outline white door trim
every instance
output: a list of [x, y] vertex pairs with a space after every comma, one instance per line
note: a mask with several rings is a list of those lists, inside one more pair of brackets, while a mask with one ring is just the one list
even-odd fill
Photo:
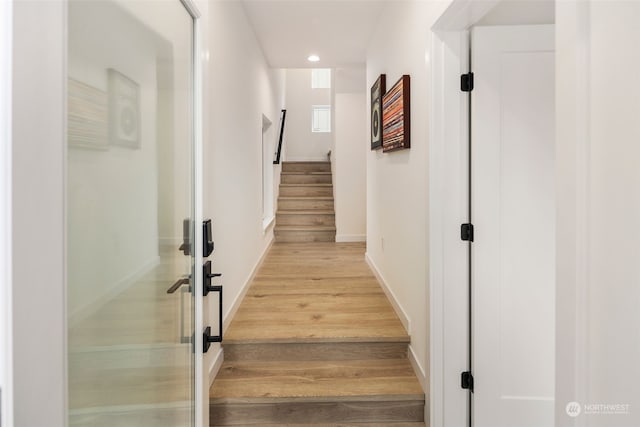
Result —
[[11, 285], [12, 281], [11, 232], [11, 181], [12, 165], [11, 134], [11, 115], [12, 39], [12, 2], [3, 0], [0, 4], [0, 129], [0, 387], [1, 391], [0, 408], [0, 425], [7, 426], [13, 425], [12, 346], [12, 298]]
[[556, 398], [555, 421], [557, 427], [579, 427], [587, 425], [587, 417], [568, 417], [564, 406], [570, 401], [587, 402], [589, 371], [588, 330], [589, 252], [590, 206], [590, 154], [591, 150], [590, 113], [591, 109], [590, 64], [590, 15], [591, 1], [577, 2], [556, 1], [556, 161], [557, 214], [556, 225], [557, 232], [556, 303]]
[[[564, 169], [556, 171], [557, 209], [565, 214], [557, 219], [557, 278], [556, 303], [557, 309], [556, 330], [556, 426], [561, 427], [577, 427], [585, 425], [586, 417], [567, 418], [564, 406], [570, 400], [585, 401], [588, 358], [587, 345], [587, 294], [589, 283], [588, 260], [589, 193], [589, 160], [590, 144], [589, 113], [591, 106], [589, 95], [590, 33], [589, 22], [590, 2], [570, 2], [556, 1], [556, 83], [557, 161]], [[455, 248], [445, 245], [453, 232], [443, 222], [453, 216], [463, 216], [458, 205], [466, 191], [462, 181], [448, 178], [447, 171], [458, 170], [467, 160], [454, 155], [462, 149], [463, 138], [449, 127], [447, 119], [461, 113], [461, 97], [445, 96], [442, 88], [452, 85], [456, 68], [460, 74], [465, 71], [459, 60], [462, 49], [457, 39], [482, 16], [483, 4], [489, 9], [496, 3], [477, 0], [454, 0], [433, 27], [433, 46], [431, 60], [433, 79], [433, 103], [431, 107], [430, 156], [430, 263], [431, 403], [431, 426], [463, 427], [458, 414], [452, 410], [461, 401], [457, 393], [446, 388], [445, 384], [459, 381], [459, 377], [451, 377], [450, 361], [456, 361], [462, 356], [447, 351], [445, 336], [457, 338], [456, 331], [466, 330], [465, 319], [455, 317], [450, 301], [445, 299], [444, 292], [453, 292], [465, 285], [446, 273], [457, 263]], [[455, 301], [456, 305], [467, 301]]]
[[[194, 172], [195, 234], [195, 248], [202, 248], [203, 232], [201, 225], [203, 220], [203, 109], [203, 65], [204, 59], [202, 54], [203, 34], [202, 15], [194, 0], [180, 0], [193, 18], [193, 58], [194, 62], [193, 89], [194, 114], [193, 121], [194, 131], [193, 164]], [[203, 255], [200, 250], [196, 250], [194, 256], [195, 260], [194, 285], [195, 323], [194, 321], [195, 381], [194, 385], [195, 393], [195, 427], [209, 426], [208, 381], [205, 381], [205, 372], [203, 346], [201, 335], [204, 328], [204, 304], [202, 288], [203, 281], [202, 274]]]
[[67, 352], [65, 266], [66, 223], [64, 214], [65, 198], [66, 142], [66, 42], [67, 0], [50, 2], [13, 1], [12, 66], [17, 72], [12, 75], [12, 233], [15, 237], [12, 242], [13, 417], [15, 425], [61, 427], [67, 426], [67, 380], [66, 357]]

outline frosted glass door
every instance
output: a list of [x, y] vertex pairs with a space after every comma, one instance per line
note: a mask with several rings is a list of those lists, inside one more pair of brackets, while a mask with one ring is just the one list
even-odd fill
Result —
[[193, 18], [179, 1], [146, 2], [109, 0], [105, 1], [70, 1], [68, 11], [68, 146], [67, 169], [67, 274], [69, 426], [190, 426], [194, 424], [194, 356], [191, 345], [194, 334], [194, 296], [190, 289], [194, 271], [193, 108]]

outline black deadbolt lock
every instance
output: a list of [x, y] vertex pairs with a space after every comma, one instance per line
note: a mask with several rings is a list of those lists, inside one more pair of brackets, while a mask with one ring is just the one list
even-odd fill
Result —
[[208, 220], [203, 221], [203, 257], [209, 257], [214, 250], [214, 243], [212, 237], [212, 223], [211, 219], [206, 219]]

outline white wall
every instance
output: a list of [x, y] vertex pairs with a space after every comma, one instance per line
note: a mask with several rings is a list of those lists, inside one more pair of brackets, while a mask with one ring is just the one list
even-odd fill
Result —
[[[333, 89], [311, 89], [311, 69], [286, 69], [286, 95], [287, 119], [284, 143], [287, 147], [287, 155], [286, 160], [291, 161], [309, 160], [316, 161], [326, 161], [328, 153], [332, 146], [334, 123], [332, 123], [332, 133], [312, 133], [312, 105], [333, 105], [332, 95]], [[332, 88], [334, 79], [332, 75]]]
[[508, 25], [524, 25], [551, 24], [555, 22], [555, 0], [502, 0], [474, 25], [479, 26]]
[[14, 5], [13, 40], [13, 175], [13, 240], [12, 244], [13, 268], [13, 300], [14, 426], [35, 426], [62, 427], [66, 425], [66, 344], [64, 254], [65, 235], [64, 216], [65, 115], [66, 45], [65, 30], [66, 8], [63, 2], [15, 1]]
[[11, 158], [12, 154], [11, 143], [11, 121], [12, 31], [12, 2], [0, 2], [0, 173], [0, 386], [2, 393], [0, 400], [0, 425], [13, 426], [12, 348], [12, 296], [11, 285], [12, 281], [11, 248], [12, 243], [11, 226]]
[[[640, 230], [634, 226], [640, 216], [640, 172], [637, 161], [640, 156], [640, 119], [640, 86], [629, 83], [629, 78], [640, 65], [640, 54], [637, 49], [640, 31], [637, 21], [640, 14], [640, 3], [621, 1], [604, 2], [587, 1], [583, 2], [556, 2], [557, 85], [557, 144], [558, 220], [557, 323], [557, 387], [556, 426], [588, 425], [595, 427], [628, 427], [640, 425], [640, 395], [636, 392], [640, 375], [640, 339], [639, 326], [640, 278], [637, 266], [640, 259], [637, 243], [640, 238]], [[630, 405], [627, 415], [587, 415], [584, 404], [615, 404]], [[570, 400], [582, 404], [583, 413], [573, 420], [566, 415], [565, 406]]]
[[335, 117], [335, 133], [333, 158], [334, 206], [336, 214], [336, 242], [366, 241], [366, 158], [369, 147], [368, 142], [368, 110], [366, 102], [365, 83], [365, 69], [361, 68], [352, 70], [336, 70]]
[[[431, 43], [431, 33], [429, 29], [447, 4], [416, 1], [390, 3], [381, 14], [384, 19], [384, 26], [380, 25], [369, 45], [367, 56], [367, 87], [371, 87], [381, 73], [385, 73], [389, 89], [404, 73], [411, 76], [411, 149], [385, 154], [380, 151], [369, 151], [367, 157], [367, 257], [383, 278], [405, 316], [412, 339], [411, 348], [428, 391], [429, 344], [428, 245], [428, 146], [429, 140], [430, 70], [428, 59]], [[367, 105], [371, 102], [367, 94]]]
[[[236, 2], [218, 1], [210, 3], [209, 16], [211, 20], [209, 30], [210, 57], [206, 80], [205, 94], [209, 97], [209, 112], [205, 118], [204, 163], [204, 218], [212, 218], [215, 249], [212, 258], [214, 271], [223, 273], [224, 295], [226, 326], [232, 310], [241, 297], [256, 265], [273, 238], [272, 228], [265, 232], [262, 227], [262, 117], [263, 113], [275, 126], [279, 121], [282, 96], [281, 73], [269, 67], [245, 15], [242, 5]], [[209, 303], [208, 317], [210, 326], [216, 327], [217, 305]], [[206, 366], [212, 367], [219, 346], [213, 346], [207, 356]], [[279, 182], [279, 167], [274, 167], [274, 182]]]

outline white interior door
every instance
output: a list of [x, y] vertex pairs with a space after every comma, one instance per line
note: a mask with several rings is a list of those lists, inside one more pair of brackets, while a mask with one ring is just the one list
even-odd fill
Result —
[[472, 371], [474, 375], [473, 413], [474, 427], [547, 427], [554, 425], [555, 258], [554, 121], [554, 30], [552, 25], [526, 26], [479, 27], [472, 30], [472, 65], [475, 81], [472, 99], [472, 221], [475, 227], [472, 273], [473, 333]]

